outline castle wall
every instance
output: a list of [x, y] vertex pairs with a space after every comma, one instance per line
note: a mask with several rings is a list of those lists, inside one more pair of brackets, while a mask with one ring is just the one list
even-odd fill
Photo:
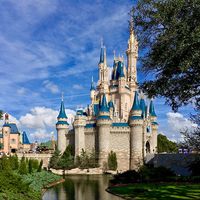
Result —
[[85, 128], [85, 148], [86, 152], [91, 152], [95, 150], [95, 138], [96, 130], [93, 128]]
[[118, 168], [119, 172], [121, 170], [123, 171], [129, 169], [130, 151], [130, 128], [128, 127], [113, 127], [111, 128], [110, 139], [110, 150], [114, 151], [115, 152], [117, 156]]

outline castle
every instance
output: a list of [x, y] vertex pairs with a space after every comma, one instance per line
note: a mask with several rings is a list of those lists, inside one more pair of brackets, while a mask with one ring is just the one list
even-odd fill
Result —
[[17, 125], [15, 123], [9, 122], [9, 116], [6, 112], [5, 114], [5, 121], [1, 130], [0, 131], [0, 152], [2, 152], [8, 155], [12, 153], [21, 152], [19, 151], [27, 152], [29, 151], [31, 147], [31, 143], [30, 143], [26, 133], [25, 131], [21, 134], [18, 129]]
[[60, 111], [58, 117], [58, 121], [56, 125], [57, 133], [57, 146], [62, 153], [69, 144], [73, 146], [75, 151], [75, 156], [80, 155], [83, 148], [87, 153], [95, 150], [98, 156], [98, 161], [101, 168], [108, 160], [108, 154], [112, 151], [117, 154], [118, 170], [137, 169], [142, 163], [147, 153], [157, 153], [157, 138], [158, 124], [155, 119], [157, 118], [152, 99], [147, 107], [144, 96], [138, 93], [137, 82], [137, 70], [136, 66], [138, 55], [138, 43], [134, 34], [133, 23], [130, 21], [130, 34], [128, 42], [128, 47], [126, 51], [127, 59], [127, 68], [123, 57], [114, 57], [112, 72], [110, 79], [109, 68], [106, 59], [106, 48], [102, 45], [101, 47], [99, 65], [98, 63], [99, 79], [96, 88], [92, 79], [90, 93], [91, 103], [85, 111], [81, 109], [77, 110], [73, 126], [73, 130], [69, 130], [69, 125], [67, 121], [67, 117], [65, 111], [63, 99], [62, 99]]

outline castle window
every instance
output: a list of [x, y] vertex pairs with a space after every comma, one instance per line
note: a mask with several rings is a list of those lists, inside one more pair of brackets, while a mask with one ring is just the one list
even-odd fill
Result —
[[16, 142], [16, 140], [15, 139], [11, 139], [11, 144], [15, 144]]

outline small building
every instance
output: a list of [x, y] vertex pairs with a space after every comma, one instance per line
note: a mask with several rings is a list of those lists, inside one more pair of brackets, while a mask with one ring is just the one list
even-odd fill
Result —
[[22, 137], [22, 141], [21, 139], [21, 135], [16, 124], [14, 123], [9, 122], [9, 116], [6, 112], [5, 117], [5, 121], [0, 133], [0, 152], [2, 152], [9, 155], [11, 153], [15, 153], [19, 151], [20, 150], [24, 151], [24, 149], [29, 150], [30, 150], [30, 145], [31, 145], [25, 132], [23, 132]]

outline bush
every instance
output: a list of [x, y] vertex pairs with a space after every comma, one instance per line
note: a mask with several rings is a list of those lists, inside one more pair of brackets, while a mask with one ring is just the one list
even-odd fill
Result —
[[115, 184], [124, 184], [138, 182], [140, 181], [140, 174], [134, 170], [130, 170], [126, 171], [122, 173], [115, 175], [114, 174], [114, 179], [110, 181], [110, 183]]
[[200, 159], [199, 158], [195, 160], [190, 164], [188, 166], [192, 173], [190, 174], [193, 176], [200, 176]]
[[111, 151], [108, 156], [108, 169], [111, 170], [116, 170], [117, 168], [117, 160], [116, 153], [112, 151]]

